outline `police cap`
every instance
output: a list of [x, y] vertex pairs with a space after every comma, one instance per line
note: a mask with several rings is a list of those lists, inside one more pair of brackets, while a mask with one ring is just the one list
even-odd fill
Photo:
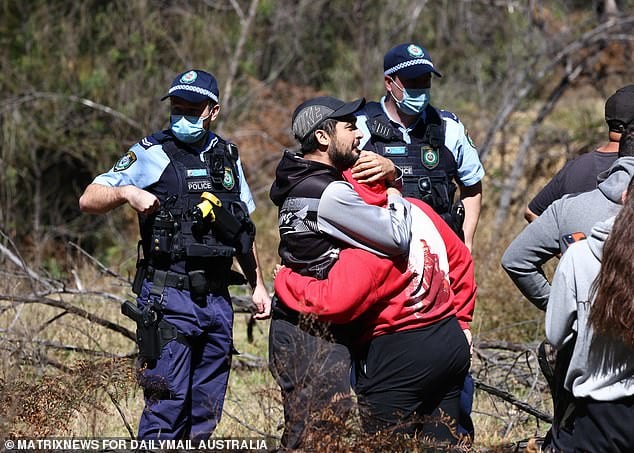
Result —
[[413, 43], [404, 43], [394, 47], [387, 52], [384, 57], [384, 75], [397, 75], [403, 79], [413, 79], [428, 73], [433, 73], [439, 77], [442, 77], [441, 73], [436, 70], [433, 64], [431, 57], [425, 48]]
[[173, 96], [181, 98], [192, 103], [198, 104], [208, 100], [219, 103], [219, 91], [217, 81], [213, 75], [204, 71], [195, 69], [186, 71], [178, 75], [172, 83], [167, 95], [161, 98], [161, 101]]

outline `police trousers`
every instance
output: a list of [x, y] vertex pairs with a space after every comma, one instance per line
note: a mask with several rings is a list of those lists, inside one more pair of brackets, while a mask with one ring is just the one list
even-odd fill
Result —
[[[163, 347], [160, 359], [149, 363], [140, 364], [137, 375], [139, 383], [144, 391], [145, 406], [139, 423], [138, 438], [143, 440], [156, 439], [183, 439], [206, 440], [210, 437], [221, 417], [231, 363], [233, 312], [228, 292], [221, 294], [210, 294], [203, 300], [193, 302], [188, 291], [165, 287], [163, 300], [164, 308], [162, 312], [165, 320], [175, 325], [184, 337], [183, 341], [172, 340]], [[151, 283], [145, 282], [140, 296], [137, 301], [140, 306], [147, 304]]]

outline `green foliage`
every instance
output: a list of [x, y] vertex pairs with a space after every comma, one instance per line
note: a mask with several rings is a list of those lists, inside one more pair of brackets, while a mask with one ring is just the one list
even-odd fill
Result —
[[[88, 0], [80, 2], [6, 0], [0, 6], [1, 87], [0, 114], [0, 227], [21, 243], [76, 240], [101, 257], [108, 256], [108, 248], [121, 241], [121, 231], [134, 237], [133, 219], [123, 215], [103, 219], [79, 214], [76, 199], [95, 175], [108, 169], [136, 140], [167, 125], [167, 106], [158, 100], [176, 73], [190, 66], [211, 70], [219, 79], [222, 101], [232, 61], [238, 61], [230, 107], [221, 111], [220, 133], [229, 137], [240, 132], [246, 118], [265, 116], [274, 109], [261, 96], [263, 87], [282, 82], [305, 93], [328, 92], [343, 98], [377, 98], [383, 93], [382, 64], [384, 52], [397, 43], [413, 40], [426, 46], [444, 77], [433, 81], [433, 102], [458, 113], [476, 141], [483, 137], [502, 100], [502, 94], [521, 71], [531, 72], [549, 50], [589, 30], [600, 19], [594, 9], [581, 1], [561, 0], [546, 3], [449, 1], [425, 2], [362, 0], [259, 0], [250, 29], [243, 29], [252, 0], [183, 3], [163, 0]], [[278, 139], [299, 99], [281, 92], [270, 122], [258, 132]], [[557, 127], [565, 129], [570, 142], [585, 144], [601, 122], [576, 121], [569, 112]], [[270, 186], [273, 165], [249, 176], [252, 187]], [[528, 111], [541, 103], [547, 87], [533, 90], [519, 108]], [[255, 144], [240, 147], [248, 167], [248, 156], [263, 157]], [[265, 190], [255, 193], [258, 206], [270, 209]], [[264, 253], [268, 262], [276, 255], [272, 236]], [[506, 169], [489, 166], [491, 176], [506, 174]], [[617, 6], [627, 12], [633, 1], [620, 1]], [[244, 38], [244, 47], [237, 53], [240, 40]], [[544, 141], [554, 136], [546, 130]], [[518, 119], [524, 127], [528, 119]]]

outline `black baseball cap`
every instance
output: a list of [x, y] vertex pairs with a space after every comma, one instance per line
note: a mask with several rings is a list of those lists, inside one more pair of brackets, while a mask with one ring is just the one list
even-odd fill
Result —
[[328, 96], [324, 96], [311, 99], [304, 102], [295, 109], [292, 119], [292, 130], [297, 140], [302, 141], [312, 132], [316, 130], [326, 119], [339, 119], [351, 115], [360, 109], [365, 105], [365, 99], [363, 98], [350, 102], [345, 102], [336, 98]]
[[634, 84], [623, 87], [619, 89], [611, 96], [607, 100], [605, 106], [605, 119], [608, 124], [610, 130], [616, 132], [623, 132], [626, 127], [634, 120]]
[[210, 100], [219, 103], [219, 91], [217, 81], [213, 75], [205, 71], [195, 69], [186, 71], [178, 75], [173, 81], [167, 95], [161, 98], [161, 101], [173, 96], [181, 98], [189, 102], [197, 104]]

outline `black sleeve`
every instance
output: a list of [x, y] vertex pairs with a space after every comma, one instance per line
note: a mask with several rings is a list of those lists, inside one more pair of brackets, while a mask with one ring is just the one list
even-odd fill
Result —
[[528, 208], [535, 214], [539, 216], [546, 210], [551, 203], [565, 195], [564, 188], [564, 177], [570, 163], [567, 163], [542, 189], [529, 203]]

